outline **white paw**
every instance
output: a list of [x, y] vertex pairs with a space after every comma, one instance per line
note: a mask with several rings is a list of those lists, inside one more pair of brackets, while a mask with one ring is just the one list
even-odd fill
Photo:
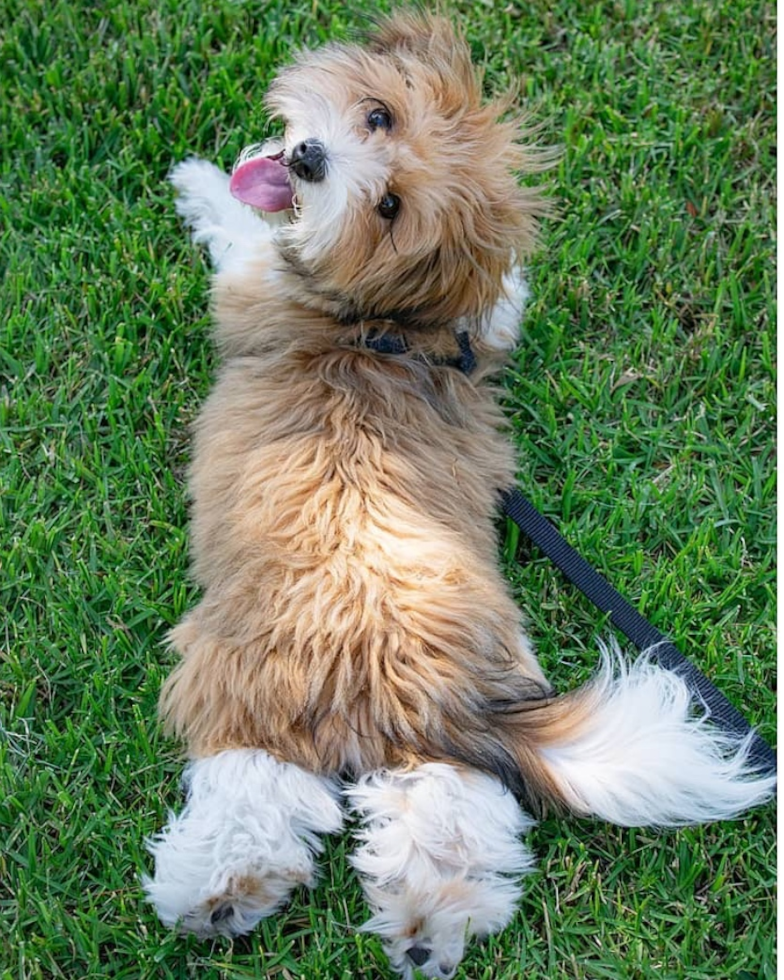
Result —
[[192, 158], [175, 166], [168, 178], [178, 192], [178, 196], [175, 202], [176, 209], [187, 225], [195, 229], [201, 226], [220, 224], [227, 205], [233, 202], [229, 190], [229, 176], [212, 163], [198, 158]]
[[480, 337], [486, 347], [494, 351], [504, 352], [513, 350], [519, 342], [521, 324], [526, 304], [530, 294], [523, 269], [516, 265], [505, 276], [503, 282], [503, 293], [493, 308], [481, 320]]
[[380, 935], [392, 966], [407, 979], [416, 971], [435, 980], [448, 980], [455, 974], [468, 937], [486, 935], [505, 927], [514, 913], [521, 890], [518, 878], [533, 868], [533, 859], [518, 837], [534, 824], [497, 780], [489, 775], [431, 762], [409, 772], [378, 772], [362, 778], [357, 785], [346, 790], [352, 808], [361, 816], [362, 826], [357, 835], [360, 844], [351, 861], [361, 875], [365, 894], [374, 914], [364, 927]]
[[273, 227], [252, 210], [235, 199], [229, 191], [229, 176], [212, 163], [194, 157], [175, 166], [169, 178], [178, 193], [175, 208], [191, 231], [194, 242], [208, 246], [211, 259], [217, 270], [222, 271], [229, 267], [236, 268], [255, 254], [259, 245], [271, 239]]
[[341, 830], [342, 816], [332, 784], [291, 764], [280, 763], [261, 750], [229, 750], [191, 764], [184, 777], [188, 790], [187, 804], [179, 816], [171, 815], [167, 827], [147, 845], [155, 860], [155, 876], [143, 878], [144, 889], [163, 923], [202, 936], [244, 934], [283, 904], [297, 885], [313, 886], [315, 879], [315, 856], [323, 849], [318, 835]]

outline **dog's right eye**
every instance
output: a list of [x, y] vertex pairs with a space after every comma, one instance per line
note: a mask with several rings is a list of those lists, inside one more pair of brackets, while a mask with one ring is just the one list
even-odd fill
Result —
[[376, 107], [367, 115], [367, 123], [372, 132], [379, 129], [389, 130], [392, 126], [392, 120], [390, 112], [386, 108]]
[[398, 196], [391, 193], [386, 193], [377, 206], [377, 210], [382, 217], [390, 220], [395, 218], [399, 211], [401, 202]]

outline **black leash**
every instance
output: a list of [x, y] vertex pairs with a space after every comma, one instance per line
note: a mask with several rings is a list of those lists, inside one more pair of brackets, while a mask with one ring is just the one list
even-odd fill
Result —
[[[692, 662], [681, 653], [669, 639], [651, 624], [613, 587], [588, 564], [518, 489], [514, 488], [502, 494], [503, 511], [598, 609], [609, 616], [612, 623], [638, 648], [662, 666], [679, 674], [692, 692], [707, 707], [714, 724], [740, 738], [751, 737], [748, 758], [752, 766], [761, 772], [775, 773], [777, 769], [776, 753], [750, 725], [744, 716]], [[373, 332], [362, 341], [367, 348], [381, 354], [400, 355], [409, 352], [408, 342], [401, 336]], [[459, 357], [434, 362], [441, 366], [455, 367], [468, 376], [476, 368], [476, 361], [467, 332], [460, 332], [456, 336], [460, 352]]]
[[669, 639], [651, 624], [572, 548], [555, 528], [528, 500], [518, 489], [510, 489], [503, 494], [503, 511], [542, 551], [585, 596], [604, 613], [609, 614], [611, 622], [638, 648], [645, 651], [663, 667], [679, 674], [699, 700], [705, 704], [713, 721], [723, 729], [742, 738], [752, 733], [748, 759], [761, 772], [776, 772], [776, 753], [749, 724], [745, 718], [697, 667], [681, 653]]

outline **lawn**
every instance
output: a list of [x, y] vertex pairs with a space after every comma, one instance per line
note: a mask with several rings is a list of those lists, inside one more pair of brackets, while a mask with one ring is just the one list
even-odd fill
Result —
[[[121, 0], [107, 4], [54, 0], [0, 0], [0, 264], [3, 269], [0, 335], [0, 651], [0, 980], [320, 978], [390, 978], [378, 941], [356, 930], [367, 914], [340, 839], [330, 846], [321, 885], [241, 942], [182, 940], [162, 927], [143, 900], [138, 875], [148, 864], [143, 843], [178, 802], [179, 750], [159, 734], [155, 701], [171, 662], [164, 635], [196, 598], [188, 573], [185, 479], [191, 423], [216, 369], [207, 327], [207, 267], [179, 229], [166, 176], [173, 163], [195, 152], [229, 168], [243, 146], [267, 133], [259, 99], [274, 69], [299, 43], [313, 44], [366, 23], [365, 4], [292, 0]], [[521, 79], [520, 98], [542, 125], [540, 140], [563, 147], [560, 163], [546, 178], [560, 214], [547, 221], [530, 274], [535, 297], [504, 395], [519, 448], [520, 484], [579, 549], [715, 680], [771, 741], [775, 736], [775, 8], [754, 0], [474, 3], [452, 5], [493, 88]], [[766, 980], [775, 976], [775, 821], [772, 806], [737, 822], [675, 832], [621, 830], [596, 822], [548, 817], [531, 836], [540, 861], [512, 927], [469, 952], [459, 976], [488, 980], [638, 980]], [[507, 568], [545, 665], [559, 688], [586, 678], [607, 625], [533, 548], [520, 541], [516, 560]]]

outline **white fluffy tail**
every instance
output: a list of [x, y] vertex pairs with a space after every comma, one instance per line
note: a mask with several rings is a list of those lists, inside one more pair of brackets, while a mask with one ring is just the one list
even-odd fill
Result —
[[538, 757], [549, 782], [554, 785], [562, 801], [577, 814], [593, 815], [623, 826], [680, 825], [732, 818], [772, 797], [777, 777], [755, 771], [749, 761], [750, 737], [742, 739], [713, 727], [706, 712], [696, 713], [689, 689], [680, 675], [659, 667], [646, 655], [629, 664], [617, 651], [602, 650], [602, 666], [593, 683], [567, 697], [581, 718], [577, 725], [561, 726], [569, 736], [540, 742]]

